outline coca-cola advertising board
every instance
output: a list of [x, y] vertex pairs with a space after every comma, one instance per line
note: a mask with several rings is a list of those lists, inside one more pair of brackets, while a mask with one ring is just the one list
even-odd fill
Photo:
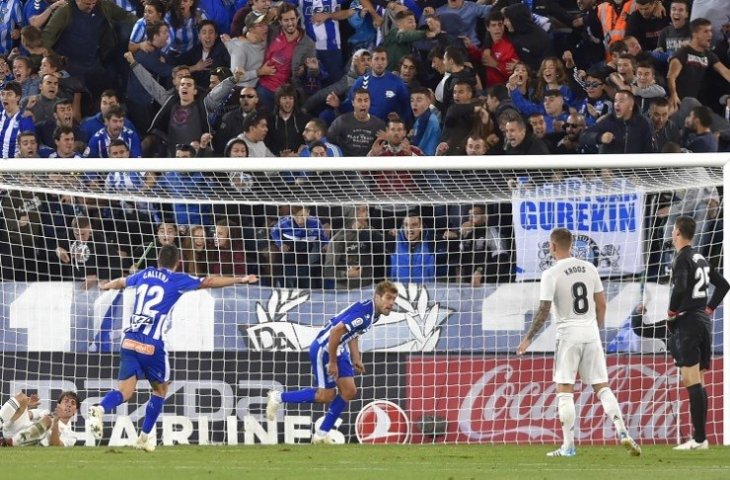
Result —
[[[421, 418], [438, 419], [444, 435], [425, 435], [416, 427], [411, 438], [411, 443], [454, 442], [497, 443], [561, 443], [562, 435], [557, 415], [555, 385], [552, 381], [553, 358], [544, 356], [518, 358], [434, 356], [430, 357], [412, 356], [407, 366], [406, 411], [412, 422], [419, 423]], [[690, 438], [691, 430], [687, 392], [680, 382], [677, 369], [668, 357], [658, 356], [608, 357], [609, 382], [620, 404], [626, 425], [634, 438], [645, 443], [673, 443]], [[589, 385], [577, 383], [575, 399], [577, 414], [575, 432], [577, 442], [584, 444], [610, 444], [616, 442], [615, 429]], [[722, 443], [722, 359], [715, 359], [706, 379], [709, 402], [707, 435], [711, 443]]]

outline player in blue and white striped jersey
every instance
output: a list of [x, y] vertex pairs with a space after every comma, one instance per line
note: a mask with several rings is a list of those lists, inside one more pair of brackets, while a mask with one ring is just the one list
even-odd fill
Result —
[[18, 135], [22, 132], [28, 131], [35, 132], [35, 127], [32, 118], [24, 115], [22, 110], [19, 105], [22, 94], [22, 88], [18, 82], [14, 81], [10, 81], [5, 84], [0, 92], [0, 100], [2, 104], [2, 108], [0, 108], [0, 158], [15, 158], [17, 151], [17, 141]]
[[169, 326], [170, 315], [176, 303], [185, 292], [206, 288], [218, 288], [236, 284], [257, 282], [255, 274], [242, 277], [211, 277], [201, 278], [175, 271], [180, 261], [179, 250], [173, 244], [161, 247], [158, 257], [158, 267], [149, 267], [128, 277], [122, 277], [100, 285], [101, 290], [135, 288], [135, 304], [121, 344], [119, 380], [118, 388], [107, 393], [98, 406], [90, 406], [87, 421], [94, 438], [101, 439], [103, 432], [103, 415], [130, 399], [136, 389], [137, 381], [143, 377], [150, 381], [153, 393], [147, 405], [141, 433], [137, 441], [136, 447], [150, 452], [156, 449], [149, 436], [163, 407], [168, 388], [170, 376], [169, 360], [165, 348], [165, 336]]
[[118, 138], [123, 139], [128, 146], [131, 158], [140, 158], [142, 154], [141, 147], [141, 142], [138, 134], [134, 131], [124, 126], [125, 118], [125, 114], [121, 107], [115, 106], [108, 109], [104, 116], [105, 127], [96, 132], [89, 140], [83, 156], [89, 158], [109, 158], [108, 148], [111, 141]]
[[21, 0], [0, 0], [0, 54], [5, 55], [9, 54], [13, 47], [13, 40], [12, 36], [15, 30], [19, 38], [20, 29], [26, 22], [23, 13], [23, 8]]
[[362, 374], [365, 370], [361, 360], [358, 338], [369, 330], [377, 321], [381, 315], [389, 315], [397, 297], [397, 288], [392, 282], [383, 281], [376, 285], [374, 299], [356, 302], [330, 319], [311, 344], [309, 354], [315, 382], [315, 387], [294, 391], [279, 392], [269, 391], [266, 413], [268, 419], [273, 422], [282, 403], [330, 403], [326, 416], [312, 439], [312, 443], [334, 443], [329, 433], [349, 401], [356, 399], [357, 391], [353, 377], [355, 372]]
[[342, 0], [287, 0], [299, 8], [307, 35], [314, 40], [318, 59], [324, 68], [328, 75], [326, 84], [330, 84], [340, 79], [344, 74], [344, 63], [342, 57], [339, 21], [347, 19], [356, 12], [349, 9], [341, 10]]

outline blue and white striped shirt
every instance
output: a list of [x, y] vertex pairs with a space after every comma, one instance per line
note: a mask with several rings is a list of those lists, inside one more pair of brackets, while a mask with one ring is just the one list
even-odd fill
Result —
[[335, 0], [287, 0], [291, 3], [297, 6], [301, 12], [304, 23], [305, 30], [310, 38], [315, 41], [316, 50], [339, 50], [341, 45], [339, 26], [339, 22], [329, 19], [323, 23], [315, 26], [312, 21], [312, 16], [316, 13], [334, 13], [341, 9], [341, 1]]
[[136, 9], [134, 4], [129, 0], [113, 0], [114, 3], [121, 8], [126, 11], [132, 13], [136, 15]]
[[331, 331], [336, 325], [341, 323], [345, 325], [346, 332], [341, 338], [339, 342], [338, 355], [348, 342], [366, 333], [380, 317], [376, 315], [373, 299], [366, 300], [354, 303], [334, 316], [317, 335], [314, 342], [322, 348], [327, 348]]
[[[111, 141], [112, 140], [106, 128], [102, 128], [89, 139], [88, 145], [84, 153], [84, 157], [89, 158], [108, 158], [108, 148]], [[119, 136], [128, 146], [130, 153], [130, 158], [141, 158], [141, 143], [138, 134], [124, 126]]]
[[[197, 15], [194, 15], [187, 19], [181, 27], [175, 28], [172, 26], [171, 15], [168, 11], [165, 17], [165, 21], [170, 27], [170, 36], [172, 39], [171, 49], [181, 54], [191, 50], [199, 41], [196, 23], [197, 19]], [[198, 10], [201, 20], [206, 20], [207, 18], [204, 12]]]
[[26, 21], [23, 14], [23, 10], [21, 0], [0, 0], [0, 54], [8, 54], [12, 50], [13, 44], [12, 33], [15, 28], [20, 28], [26, 25]]
[[15, 158], [17, 154], [17, 138], [19, 134], [24, 131], [35, 131], [35, 127], [31, 117], [22, 117], [23, 111], [20, 110], [11, 116], [5, 111], [0, 112], [0, 157], [5, 158]]

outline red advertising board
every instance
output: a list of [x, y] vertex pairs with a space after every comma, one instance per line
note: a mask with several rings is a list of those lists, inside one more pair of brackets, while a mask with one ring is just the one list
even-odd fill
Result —
[[[552, 380], [553, 357], [502, 358], [465, 356], [452, 356], [410, 357], [407, 368], [407, 413], [413, 425], [411, 443], [452, 442], [500, 443], [561, 443], [562, 436], [557, 416], [554, 384]], [[608, 357], [610, 384], [621, 406], [625, 422], [633, 437], [644, 443], [675, 443], [678, 438], [687, 439], [691, 432], [687, 392], [681, 385], [676, 367], [664, 356]], [[577, 411], [575, 432], [577, 442], [584, 444], [611, 444], [617, 440], [612, 422], [604, 415], [602, 407], [589, 385], [577, 383], [575, 399]], [[708, 436], [711, 443], [721, 443], [722, 423], [722, 361], [716, 358], [706, 378], [709, 399]], [[422, 434], [430, 426], [422, 427], [423, 419], [436, 419], [447, 432], [437, 437]]]

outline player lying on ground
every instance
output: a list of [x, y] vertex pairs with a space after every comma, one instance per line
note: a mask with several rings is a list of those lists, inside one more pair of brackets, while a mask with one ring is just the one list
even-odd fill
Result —
[[310, 347], [309, 353], [315, 387], [285, 392], [269, 391], [266, 413], [269, 420], [274, 421], [282, 403], [330, 403], [327, 413], [321, 425], [312, 438], [312, 443], [334, 443], [328, 434], [349, 402], [357, 397], [357, 389], [353, 378], [355, 371], [361, 374], [366, 372], [361, 360], [358, 338], [370, 329], [377, 321], [381, 315], [389, 315], [397, 297], [397, 289], [394, 284], [388, 281], [383, 281], [376, 285], [374, 299], [354, 303], [328, 321], [325, 326], [317, 335]]
[[137, 440], [136, 447], [151, 452], [156, 448], [149, 435], [162, 411], [169, 384], [170, 372], [169, 360], [165, 348], [165, 340], [167, 325], [172, 309], [181, 296], [186, 292], [204, 288], [216, 288], [256, 282], [257, 278], [254, 274], [243, 277], [197, 277], [175, 271], [179, 261], [179, 251], [175, 245], [165, 245], [160, 250], [156, 267], [149, 267], [130, 276], [116, 279], [100, 285], [101, 290], [135, 287], [135, 302], [129, 325], [124, 331], [120, 352], [120, 367], [118, 388], [107, 393], [98, 405], [90, 407], [87, 420], [93, 435], [100, 440], [103, 434], [103, 415], [130, 399], [136, 390], [137, 381], [144, 377], [150, 382], [153, 392], [147, 405], [141, 433]]
[[65, 391], [59, 395], [56, 407], [52, 415], [46, 410], [38, 409], [40, 401], [36, 393], [29, 396], [22, 391], [4, 403], [0, 409], [0, 446], [32, 446], [36, 445], [51, 446], [65, 446], [70, 447], [75, 445], [77, 438], [70, 424], [71, 419], [76, 415], [80, 403], [77, 394], [71, 391]]

